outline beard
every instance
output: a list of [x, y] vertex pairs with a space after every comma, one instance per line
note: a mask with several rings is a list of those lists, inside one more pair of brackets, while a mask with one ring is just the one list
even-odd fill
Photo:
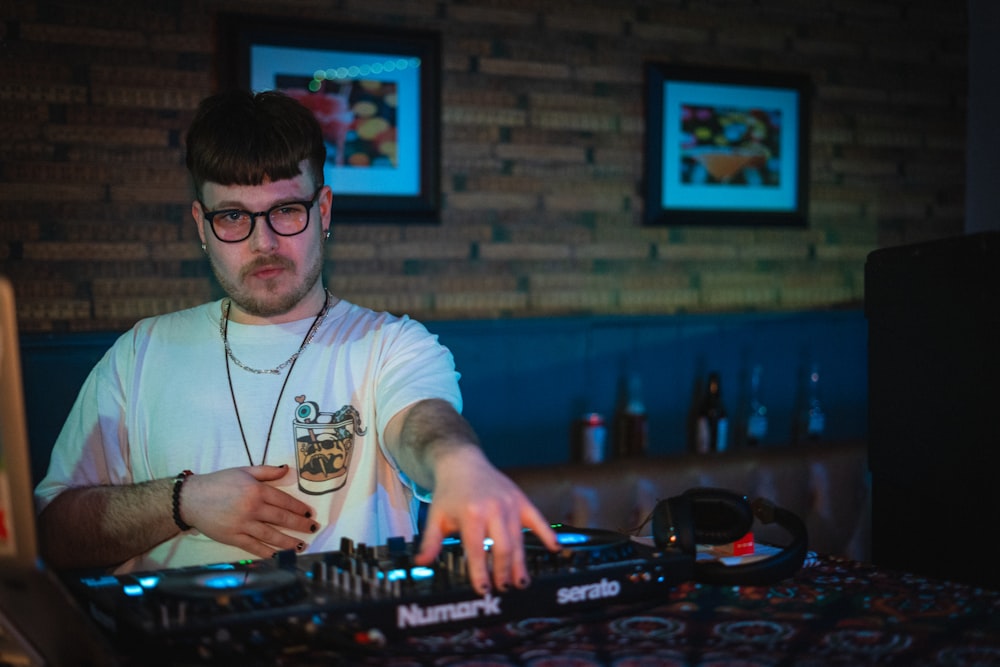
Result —
[[274, 257], [259, 260], [244, 267], [240, 270], [238, 278], [234, 279], [220, 269], [213, 257], [210, 262], [214, 274], [219, 283], [235, 305], [251, 316], [266, 318], [282, 315], [293, 309], [313, 288], [320, 278], [322, 269], [322, 258], [318, 254], [307, 268], [302, 278], [290, 290], [280, 291], [278, 281], [266, 281], [263, 292], [248, 290], [244, 278], [263, 264], [271, 266], [277, 264], [292, 272], [294, 268], [293, 261], [284, 258]]

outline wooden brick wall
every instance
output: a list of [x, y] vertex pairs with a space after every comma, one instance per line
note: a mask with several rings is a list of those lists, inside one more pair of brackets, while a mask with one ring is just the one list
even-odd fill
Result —
[[[335, 225], [327, 277], [335, 292], [362, 304], [432, 320], [594, 313], [655, 313], [858, 307], [863, 296], [862, 273], [866, 254], [877, 247], [961, 233], [963, 228], [967, 26], [964, 4], [925, 0], [388, 0], [202, 0], [142, 4], [125, 0], [0, 0], [0, 269], [16, 282], [22, 331], [122, 330], [139, 317], [198, 303], [218, 293], [190, 218], [182, 139], [198, 100], [213, 91], [213, 17], [220, 12], [240, 12], [433, 29], [442, 32], [442, 213], [440, 225]], [[640, 224], [643, 135], [642, 64], [645, 59], [808, 72], [813, 82], [809, 223], [806, 229], [673, 227], [645, 228]]]

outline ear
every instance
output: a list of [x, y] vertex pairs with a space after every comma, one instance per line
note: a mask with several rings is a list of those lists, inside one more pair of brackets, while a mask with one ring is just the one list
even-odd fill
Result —
[[205, 231], [204, 226], [202, 223], [202, 211], [201, 204], [197, 200], [192, 201], [191, 210], [192, 218], [194, 219], [199, 236], [202, 244], [206, 243]]
[[318, 203], [320, 211], [321, 232], [325, 234], [330, 228], [332, 216], [332, 203], [333, 195], [332, 190], [328, 185], [324, 185], [318, 199]]

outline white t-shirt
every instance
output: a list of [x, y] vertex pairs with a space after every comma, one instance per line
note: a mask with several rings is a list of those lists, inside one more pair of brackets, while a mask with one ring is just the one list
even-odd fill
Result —
[[[221, 300], [183, 311], [145, 319], [121, 336], [90, 373], [54, 446], [49, 470], [34, 492], [38, 512], [65, 489], [78, 486], [130, 484], [175, 476], [185, 470], [202, 473], [263, 462], [273, 465], [288, 464], [290, 471], [273, 484], [311, 506], [321, 527], [317, 533], [300, 535], [311, 552], [338, 549], [341, 537], [378, 545], [394, 536], [413, 537], [418, 504], [428, 497], [402, 473], [383, 447], [381, 436], [390, 418], [406, 406], [427, 398], [442, 398], [461, 410], [458, 376], [451, 353], [419, 322], [340, 301], [330, 309], [314, 338], [291, 367], [274, 376], [251, 373], [228, 360], [233, 392], [227, 378], [227, 359], [220, 333]], [[276, 367], [299, 348], [314, 318], [279, 325], [259, 326], [228, 323], [228, 338], [234, 355], [246, 365], [260, 369]], [[121, 565], [119, 572], [232, 561], [253, 557], [245, 551], [213, 541], [197, 531], [188, 531]]]

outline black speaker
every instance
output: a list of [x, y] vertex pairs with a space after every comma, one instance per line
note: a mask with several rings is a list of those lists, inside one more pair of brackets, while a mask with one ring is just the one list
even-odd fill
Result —
[[872, 561], [880, 566], [990, 587], [1000, 586], [1000, 569], [989, 547], [1000, 515], [1000, 497], [994, 491], [1000, 460], [1000, 259], [1000, 232], [988, 232], [881, 249], [869, 254], [865, 267], [865, 313], [868, 323], [869, 418], [869, 461], [872, 485]]
[[790, 543], [771, 556], [760, 560], [738, 565], [726, 565], [717, 561], [696, 562], [694, 570], [696, 582], [723, 585], [769, 585], [790, 577], [801, 568], [806, 555], [808, 538], [805, 524], [797, 515], [761, 498], [749, 503], [745, 497], [728, 490], [713, 488], [696, 488], [687, 490], [683, 494], [659, 501], [653, 511], [653, 531], [654, 541], [658, 549], [677, 549], [694, 557], [697, 545], [718, 545], [736, 541], [749, 532], [755, 518], [765, 524], [777, 524], [790, 534]]

